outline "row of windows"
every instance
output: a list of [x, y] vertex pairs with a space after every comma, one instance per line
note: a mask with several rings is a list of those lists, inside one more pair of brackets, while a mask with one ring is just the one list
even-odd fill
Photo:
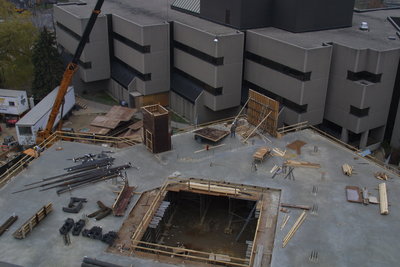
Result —
[[308, 108], [308, 104], [300, 105], [294, 102], [280, 96], [261, 87], [248, 81], [244, 80], [242, 85], [246, 88], [252, 89], [265, 95], [279, 102], [284, 106], [294, 111], [299, 114], [306, 113]]
[[215, 96], [220, 95], [222, 94], [223, 88], [224, 87], [221, 87], [215, 88], [192, 76], [176, 68], [174, 68], [173, 71], [190, 80], [197, 85], [202, 88], [206, 91]]
[[309, 81], [311, 78], [311, 72], [302, 72], [282, 64], [266, 58], [260, 56], [250, 52], [246, 51], [245, 54], [245, 58], [252, 61], [269, 68], [291, 77], [297, 79], [301, 81]]
[[137, 51], [141, 53], [150, 53], [150, 45], [141, 45], [115, 32], [112, 32], [112, 38], [121, 42]]
[[205, 53], [201, 51], [186, 45], [177, 41], [173, 41], [174, 48], [176, 48], [189, 54], [200, 59], [216, 66], [218, 66], [223, 65], [224, 59], [224, 57], [214, 57]]
[[378, 83], [382, 80], [381, 79], [382, 74], [374, 74], [370, 72], [366, 71], [355, 72], [349, 71], [347, 73], [347, 79], [351, 80], [352, 81], [357, 81], [364, 80], [368, 81], [372, 83]]

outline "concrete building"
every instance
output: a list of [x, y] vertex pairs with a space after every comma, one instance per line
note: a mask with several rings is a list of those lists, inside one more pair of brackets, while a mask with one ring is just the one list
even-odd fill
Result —
[[[80, 74], [88, 87], [96, 81], [102, 82], [113, 97], [134, 107], [155, 103], [166, 105], [192, 123], [196, 124], [234, 115], [238, 112], [239, 105], [245, 102], [248, 89], [253, 89], [280, 101], [283, 109], [280, 116], [280, 124], [291, 124], [304, 121], [317, 125], [345, 141], [362, 148], [369, 147], [374, 148], [385, 138], [389, 140], [393, 139], [399, 95], [394, 93], [395, 81], [400, 79], [397, 70], [400, 54], [400, 45], [396, 36], [396, 28], [385, 18], [397, 16], [399, 10], [385, 10], [353, 14], [354, 1], [320, 1], [315, 4], [298, 0], [272, 1], [246, 1], [170, 0], [166, 1], [158, 0], [136, 2], [124, 1], [106, 1], [103, 8], [103, 15], [99, 19], [81, 61], [88, 63], [86, 69], [80, 70]], [[95, 1], [92, 0], [86, 6], [60, 5], [55, 7], [54, 19], [57, 26], [58, 43], [72, 54], [76, 41], [73, 32], [79, 35]], [[369, 31], [360, 30], [361, 22], [368, 22]]]

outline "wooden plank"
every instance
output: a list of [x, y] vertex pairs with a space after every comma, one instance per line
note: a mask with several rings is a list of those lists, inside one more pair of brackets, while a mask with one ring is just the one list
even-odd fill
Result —
[[283, 207], [294, 208], [298, 209], [309, 210], [312, 208], [310, 206], [304, 205], [298, 205], [292, 204], [282, 203], [280, 204], [282, 208]]
[[219, 193], [236, 195], [237, 194], [240, 192], [238, 189], [230, 187], [221, 186], [217, 185], [207, 184], [192, 182], [188, 182], [189, 187], [195, 189], [206, 191], [216, 192]]
[[379, 185], [379, 191], [380, 201], [379, 199], [380, 205], [380, 211], [381, 215], [385, 215], [389, 214], [388, 205], [387, 192], [386, 183], [382, 183], [380, 184]]
[[320, 168], [321, 166], [320, 164], [303, 161], [287, 160], [284, 163], [284, 165], [288, 166], [297, 167], [316, 168]]
[[271, 150], [267, 147], [261, 147], [253, 154], [253, 158], [256, 160], [263, 161], [266, 155], [270, 154]]
[[304, 221], [306, 217], [307, 216], [306, 211], [303, 211], [296, 221], [295, 223], [287, 234], [283, 240], [283, 242], [282, 247], [284, 248], [288, 243], [297, 231]]

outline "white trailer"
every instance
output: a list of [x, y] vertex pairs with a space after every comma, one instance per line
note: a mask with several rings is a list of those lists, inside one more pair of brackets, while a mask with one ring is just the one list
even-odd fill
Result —
[[17, 90], [1, 89], [0, 90], [0, 113], [3, 114], [19, 116], [25, 112], [29, 109], [29, 105], [26, 91]]
[[[36, 141], [36, 134], [39, 130], [43, 130], [46, 126], [58, 91], [59, 87], [57, 87], [44, 98], [24, 116], [16, 123], [16, 128], [17, 136], [19, 144], [25, 146], [34, 145]], [[60, 120], [61, 114], [61, 109], [63, 110], [63, 118], [71, 111], [75, 104], [74, 88], [71, 85], [68, 89], [64, 98], [64, 105], [60, 110], [57, 116], [54, 125], [54, 128]]]

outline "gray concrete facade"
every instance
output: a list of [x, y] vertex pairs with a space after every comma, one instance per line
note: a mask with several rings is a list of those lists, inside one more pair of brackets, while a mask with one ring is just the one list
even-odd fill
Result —
[[391, 146], [396, 147], [394, 148], [400, 149], [400, 104], [397, 111], [396, 120], [394, 125], [393, 134], [392, 132]]
[[[79, 73], [83, 81], [88, 82], [102, 80], [110, 78], [110, 71], [109, 52], [108, 35], [103, 33], [107, 32], [107, 17], [101, 14], [97, 19], [85, 48], [80, 58], [80, 64]], [[64, 7], [58, 6], [54, 6], [54, 14], [57, 43], [63, 47], [69, 54], [74, 54], [80, 38], [88, 21], [90, 14], [89, 12], [71, 12]]]

